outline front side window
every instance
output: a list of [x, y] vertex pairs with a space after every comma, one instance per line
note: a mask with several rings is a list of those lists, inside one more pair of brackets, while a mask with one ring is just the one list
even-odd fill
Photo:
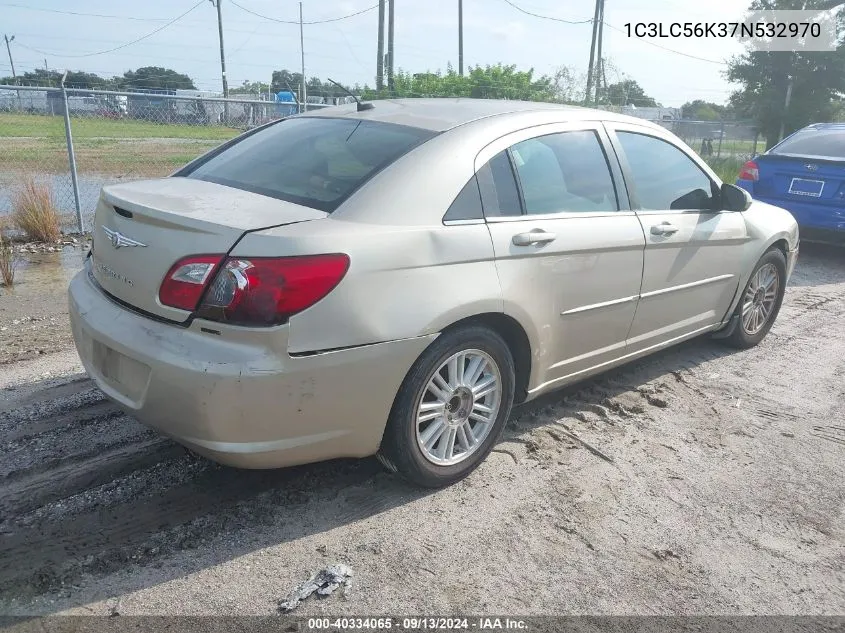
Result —
[[527, 214], [543, 214], [561, 212], [595, 212], [618, 211], [618, 203], [608, 163], [598, 137], [594, 131], [572, 131], [541, 136], [518, 143], [509, 149], [517, 172]]
[[284, 120], [251, 134], [187, 171], [177, 175], [212, 182], [260, 194], [328, 212], [333, 211], [355, 191], [377, 173], [420, 144], [432, 137], [434, 133], [423, 129], [378, 122], [342, 118], [314, 117], [297, 117]]
[[712, 181], [683, 151], [668, 142], [655, 137], [633, 132], [617, 131], [618, 137], [630, 168], [630, 173], [640, 210], [715, 210], [717, 201]]

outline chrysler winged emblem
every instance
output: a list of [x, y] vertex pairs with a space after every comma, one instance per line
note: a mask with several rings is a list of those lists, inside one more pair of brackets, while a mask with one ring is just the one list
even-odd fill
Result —
[[108, 228], [102, 225], [102, 231], [110, 241], [113, 247], [116, 249], [123, 247], [146, 247], [147, 245], [127, 237], [119, 232]]
[[807, 163], [806, 165], [805, 163], [805, 168], [810, 171], [815, 171], [818, 169], [818, 165], [811, 163]]

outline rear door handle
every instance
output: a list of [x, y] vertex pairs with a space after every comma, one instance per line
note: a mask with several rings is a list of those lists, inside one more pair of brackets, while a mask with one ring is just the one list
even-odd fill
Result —
[[525, 246], [545, 244], [554, 241], [556, 238], [556, 234], [539, 229], [528, 232], [520, 233], [513, 236], [512, 243], [517, 246]]
[[678, 228], [668, 222], [663, 222], [658, 225], [653, 225], [650, 230], [652, 235], [663, 236], [668, 236], [673, 234], [677, 232]]

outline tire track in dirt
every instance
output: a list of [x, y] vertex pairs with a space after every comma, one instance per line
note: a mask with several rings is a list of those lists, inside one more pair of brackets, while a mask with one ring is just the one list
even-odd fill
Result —
[[[0, 416], [3, 441], [0, 454], [0, 593], [19, 596], [34, 595], [72, 581], [84, 572], [107, 573], [131, 563], [144, 563], [181, 549], [195, 547], [225, 530], [261, 521], [271, 508], [287, 505], [294, 507], [307, 501], [316, 482], [321, 494], [336, 495], [346, 487], [359, 484], [379, 471], [370, 460], [328, 463], [278, 471], [243, 471], [221, 467], [191, 453], [117, 410], [89, 380], [75, 378], [33, 393], [16, 396], [14, 389], [4, 391]], [[370, 499], [365, 507], [377, 507], [377, 500]], [[330, 482], [320, 490], [319, 481]]]
[[[193, 455], [119, 412], [85, 377], [76, 377], [36, 390], [11, 388], [0, 393], [0, 594], [26, 597], [48, 592], [87, 573], [106, 574], [131, 564], [149, 566], [180, 550], [196, 548], [218, 534], [268, 522], [280, 506], [293, 513], [304, 512], [310, 500], [343, 498], [338, 522], [344, 524], [390, 507], [386, 491], [395, 485], [393, 478], [378, 475], [374, 460], [336, 462], [279, 471], [240, 471], [217, 466]], [[498, 451], [510, 453], [519, 469], [527, 458], [567, 465], [566, 454], [581, 447], [556, 427], [561, 424], [612, 457], [628, 442], [643, 442], [654, 448], [654, 461], [678, 451], [676, 438], [665, 437], [655, 425], [661, 411], [670, 406], [712, 411], [713, 419], [700, 418], [717, 451], [727, 424], [754, 424], [763, 429], [809, 423], [801, 401], [791, 397], [788, 378], [742, 378], [750, 367], [791, 363], [801, 354], [820, 353], [825, 367], [841, 374], [844, 367], [845, 332], [825, 332], [826, 325], [843, 321], [845, 266], [827, 265], [821, 285], [810, 284], [821, 266], [812, 260], [807, 270], [799, 268], [781, 314], [769, 338], [756, 349], [738, 353], [706, 339], [686, 343], [516, 409]], [[714, 365], [730, 375], [723, 380], [707, 377]], [[818, 336], [824, 331], [831, 343], [819, 352]], [[814, 366], [808, 364], [805, 377], [812, 386]], [[471, 478], [462, 484], [469, 489], [476, 485]], [[813, 419], [826, 415], [819, 409]]]

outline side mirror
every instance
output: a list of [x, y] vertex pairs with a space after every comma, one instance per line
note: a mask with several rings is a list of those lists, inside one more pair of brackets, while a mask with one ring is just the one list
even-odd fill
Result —
[[727, 211], [737, 211], [741, 212], [747, 210], [752, 203], [752, 199], [749, 193], [745, 190], [735, 185], [727, 183], [723, 183], [721, 187], [721, 209]]

